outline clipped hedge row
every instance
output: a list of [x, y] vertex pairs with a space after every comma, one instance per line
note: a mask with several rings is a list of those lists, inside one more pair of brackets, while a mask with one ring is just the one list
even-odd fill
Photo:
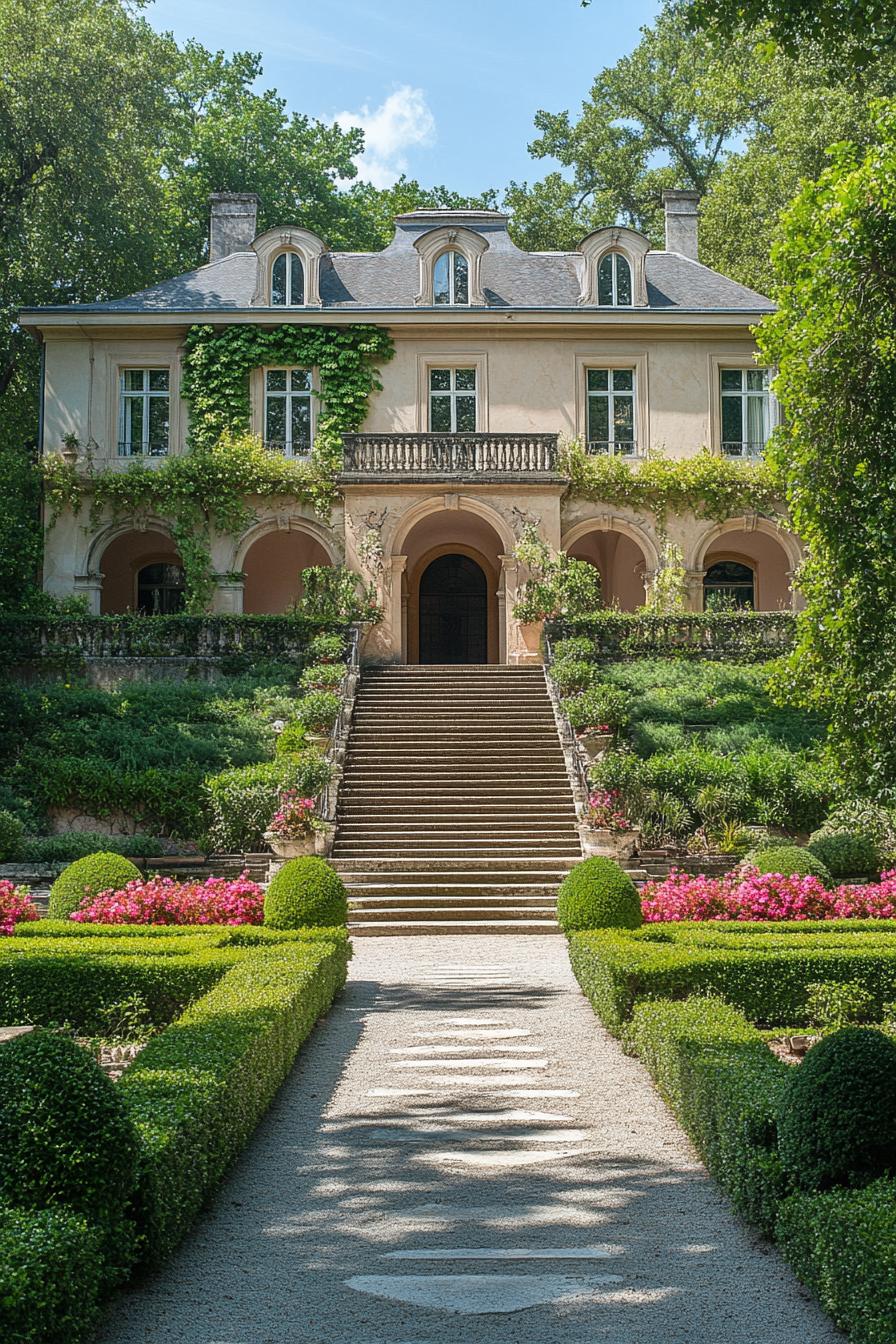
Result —
[[99, 1306], [104, 1286], [104, 1266], [97, 1232], [75, 1214], [59, 1209], [28, 1211], [0, 1208], [0, 1336], [5, 1344], [79, 1344], [89, 1338], [99, 1315]]
[[828, 981], [857, 982], [871, 995], [876, 1012], [896, 997], [896, 937], [891, 923], [886, 930], [844, 932], [847, 920], [807, 926], [817, 933], [795, 932], [792, 925], [755, 924], [741, 938], [731, 932], [716, 935], [723, 940], [714, 944], [698, 931], [688, 937], [689, 925], [649, 927], [635, 931], [599, 930], [571, 934], [569, 946], [573, 969], [585, 994], [608, 1029], [619, 1035], [639, 999], [683, 999], [690, 995], [719, 995], [753, 1021], [766, 1024], [806, 1025], [806, 1000], [809, 984]]
[[246, 956], [160, 1036], [150, 1042], [121, 1080], [121, 1093], [137, 1127], [141, 1145], [136, 1213], [144, 1263], [157, 1264], [176, 1246], [269, 1105], [293, 1063], [298, 1049], [345, 980], [349, 945], [345, 933], [335, 930], [314, 940], [286, 940], [266, 946], [261, 942], [253, 956]]
[[552, 624], [548, 631], [552, 641], [573, 636], [590, 639], [596, 658], [640, 657], [656, 655], [739, 661], [764, 660], [789, 652], [796, 639], [796, 617], [790, 612], [697, 613], [678, 615], [655, 615], [607, 610], [590, 613], [578, 620]]

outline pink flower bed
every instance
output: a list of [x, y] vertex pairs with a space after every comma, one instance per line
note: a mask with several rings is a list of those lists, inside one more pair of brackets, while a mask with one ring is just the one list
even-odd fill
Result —
[[0, 882], [0, 935], [13, 935], [17, 922], [27, 922], [39, 919], [39, 912], [32, 899], [29, 889], [24, 886], [18, 886], [3, 878]]
[[588, 797], [588, 821], [594, 828], [605, 828], [620, 832], [630, 831], [633, 825], [621, 809], [619, 790], [595, 790]]
[[666, 922], [716, 920], [752, 921], [809, 920], [851, 918], [896, 918], [896, 870], [885, 872], [879, 882], [857, 887], [841, 886], [829, 891], [815, 876], [787, 877], [777, 874], [760, 874], [753, 868], [740, 873], [732, 872], [718, 878], [690, 875], [674, 869], [665, 881], [647, 883], [642, 890], [642, 910], [646, 922]]
[[249, 880], [245, 874], [234, 880], [211, 877], [204, 881], [178, 882], [170, 878], [135, 879], [120, 891], [109, 890], [85, 899], [70, 917], [74, 921], [107, 924], [233, 925], [262, 923], [264, 894], [261, 886]]

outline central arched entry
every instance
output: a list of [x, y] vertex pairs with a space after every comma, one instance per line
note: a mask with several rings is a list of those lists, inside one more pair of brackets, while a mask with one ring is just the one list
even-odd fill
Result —
[[420, 578], [419, 595], [419, 660], [420, 664], [485, 663], [488, 659], [488, 582], [482, 567], [468, 555], [448, 552], [429, 562]]

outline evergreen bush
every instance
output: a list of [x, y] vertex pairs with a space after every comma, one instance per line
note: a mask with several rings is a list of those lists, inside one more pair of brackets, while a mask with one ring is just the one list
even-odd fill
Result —
[[0, 810], [0, 862], [12, 862], [20, 856], [24, 826], [21, 820], [9, 811]]
[[752, 851], [745, 859], [745, 863], [758, 869], [761, 874], [779, 874], [786, 877], [793, 876], [803, 876], [816, 877], [826, 886], [832, 886], [832, 875], [823, 862], [807, 849], [794, 845], [784, 844]]
[[565, 932], [603, 928], [638, 928], [642, 922], [640, 898], [632, 880], [615, 861], [607, 857], [596, 856], [585, 860], [573, 868], [560, 886], [557, 903], [557, 920]]
[[323, 859], [311, 856], [288, 860], [272, 879], [266, 894], [264, 920], [265, 924], [275, 929], [292, 929], [306, 927], [326, 927], [346, 924], [348, 912], [346, 890], [335, 870]]
[[806, 849], [823, 863], [834, 878], [875, 878], [881, 873], [883, 857], [873, 837], [865, 833], [845, 830], [829, 830], [822, 828], [811, 836]]
[[810, 1050], [801, 1065], [792, 1071], [782, 1102], [778, 1125], [779, 1152], [784, 1166], [801, 1190], [818, 1191], [837, 1186], [861, 1186], [896, 1169], [896, 1042], [882, 1032], [867, 1027], [849, 1026], [825, 1037]]
[[56, 880], [50, 890], [48, 915], [53, 919], [66, 919], [78, 908], [85, 896], [94, 896], [105, 890], [121, 890], [131, 881], [141, 878], [140, 870], [127, 857], [107, 851], [101, 851], [77, 860], [67, 866]]

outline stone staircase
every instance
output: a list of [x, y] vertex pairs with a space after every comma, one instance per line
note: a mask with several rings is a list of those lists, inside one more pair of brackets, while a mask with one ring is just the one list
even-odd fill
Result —
[[581, 859], [573, 801], [552, 710], [540, 668], [464, 665], [399, 667], [366, 671], [358, 689], [340, 794], [332, 861], [350, 890], [350, 931], [355, 935], [488, 932], [539, 933], [555, 931], [556, 888], [570, 867]]

